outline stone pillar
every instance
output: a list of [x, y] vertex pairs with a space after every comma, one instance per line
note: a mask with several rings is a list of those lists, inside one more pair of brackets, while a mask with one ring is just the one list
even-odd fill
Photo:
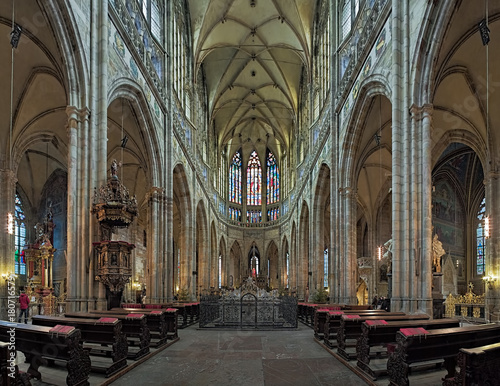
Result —
[[392, 65], [391, 69], [392, 97], [392, 227], [393, 250], [391, 311], [409, 311], [410, 289], [411, 282], [410, 278], [412, 267], [409, 260], [415, 256], [410, 249], [409, 233], [414, 229], [410, 225], [411, 221], [410, 217], [411, 213], [409, 183], [411, 168], [409, 153], [408, 117], [407, 100], [408, 96], [405, 84], [409, 81], [407, 68], [405, 64], [407, 53], [405, 49], [406, 38], [405, 33], [405, 24], [407, 18], [404, 12], [403, 5], [400, 0], [392, 0]]
[[357, 262], [356, 251], [356, 196], [351, 187], [340, 188], [340, 204], [341, 214], [339, 236], [341, 240], [341, 244], [339, 248], [339, 258], [338, 265], [339, 269], [337, 273], [340, 284], [340, 290], [338, 297], [340, 303], [351, 304], [356, 304], [356, 286], [357, 281], [356, 272], [356, 266]]
[[[15, 250], [14, 227], [11, 234], [7, 226], [10, 217], [14, 222], [15, 204], [15, 196], [17, 179], [12, 169], [5, 169], [0, 169], [0, 196], [2, 199], [0, 202], [0, 223], [4, 224], [0, 232], [0, 275], [8, 275], [5, 277], [14, 277], [8, 274], [14, 274], [15, 270], [15, 263], [14, 256]], [[0, 276], [0, 319], [7, 320], [8, 312], [8, 296], [12, 289], [13, 282], [11, 282], [5, 278]], [[15, 295], [19, 295], [17, 283], [15, 286]], [[15, 225], [12, 222], [12, 227]]]
[[486, 249], [485, 274], [496, 278], [496, 281], [490, 286], [485, 284], [486, 319], [491, 322], [500, 322], [500, 257], [499, 253], [500, 249], [500, 223], [499, 219], [500, 213], [500, 198], [498, 194], [500, 190], [500, 173], [491, 171], [486, 174], [485, 186], [486, 208], [486, 214], [489, 218], [490, 236], [485, 242]]
[[79, 304], [82, 294], [81, 277], [81, 266], [77, 263], [82, 261], [81, 250], [79, 247], [83, 241], [82, 236], [79, 220], [81, 217], [81, 201], [78, 200], [78, 192], [80, 192], [79, 169], [79, 132], [82, 128], [82, 122], [88, 118], [89, 112], [87, 108], [79, 109], [73, 106], [68, 106], [66, 110], [68, 117], [68, 122], [67, 127], [69, 139], [68, 144], [68, 182], [67, 225], [67, 250], [66, 254], [67, 262], [67, 310], [72, 311], [76, 311], [80, 309]]
[[150, 190], [146, 197], [148, 201], [148, 222], [147, 233], [149, 236], [147, 254], [149, 272], [146, 272], [147, 282], [147, 295], [148, 303], [159, 303], [163, 301], [162, 289], [165, 284], [165, 252], [162, 247], [161, 243], [163, 226], [161, 222], [161, 215], [163, 211], [163, 189], [155, 187]]

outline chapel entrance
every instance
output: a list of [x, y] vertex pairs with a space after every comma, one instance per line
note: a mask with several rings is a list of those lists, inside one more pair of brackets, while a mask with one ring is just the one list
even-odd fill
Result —
[[248, 293], [241, 297], [241, 327], [256, 327], [257, 321], [257, 300], [256, 296], [250, 293]]

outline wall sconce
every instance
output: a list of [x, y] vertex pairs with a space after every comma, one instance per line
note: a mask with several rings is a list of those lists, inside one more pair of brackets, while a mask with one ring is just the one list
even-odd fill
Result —
[[487, 284], [489, 289], [493, 289], [493, 286], [497, 278], [490, 275], [486, 275], [483, 277], [483, 281]]
[[17, 279], [17, 275], [13, 273], [2, 273], [1, 275], [3, 280], [8, 281], [12, 281], [16, 279]]
[[7, 232], [8, 234], [13, 235], [14, 233], [14, 217], [12, 213], [10, 212], [8, 213], [7, 224]]
[[484, 235], [487, 240], [490, 236], [490, 225], [489, 218], [488, 216], [484, 218]]

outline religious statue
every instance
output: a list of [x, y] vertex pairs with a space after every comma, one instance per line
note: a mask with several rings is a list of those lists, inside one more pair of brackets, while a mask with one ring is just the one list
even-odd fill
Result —
[[118, 178], [117, 174], [119, 165], [118, 164], [116, 160], [117, 159], [113, 159], [113, 160], [110, 167], [111, 171], [111, 176], [114, 178]]
[[446, 254], [445, 253], [444, 248], [443, 250], [442, 243], [438, 240], [438, 236], [436, 233], [433, 238], [432, 246], [433, 256], [433, 268], [435, 272], [440, 273], [441, 271], [441, 257]]
[[384, 247], [386, 251], [383, 255], [383, 258], [387, 258], [388, 260], [387, 266], [386, 273], [390, 273], [392, 268], [392, 245], [393, 243], [392, 238], [390, 239], [384, 243]]

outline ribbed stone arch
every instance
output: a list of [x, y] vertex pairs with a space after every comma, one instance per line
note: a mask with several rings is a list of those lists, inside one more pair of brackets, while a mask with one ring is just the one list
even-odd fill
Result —
[[210, 263], [208, 250], [209, 246], [208, 229], [208, 224], [204, 201], [200, 200], [197, 205], [196, 211], [195, 242], [195, 252], [193, 265], [194, 267], [192, 274], [196, 277], [192, 277], [196, 284], [196, 291], [198, 295], [204, 290], [208, 290], [210, 281], [209, 274], [209, 269]]

